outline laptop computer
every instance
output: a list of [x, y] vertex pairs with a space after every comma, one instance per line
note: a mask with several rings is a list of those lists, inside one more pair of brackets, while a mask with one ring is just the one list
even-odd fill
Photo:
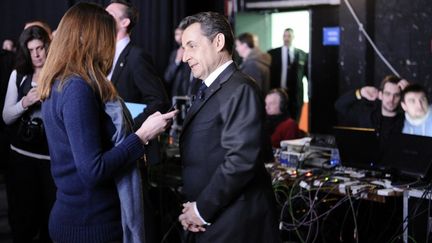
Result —
[[375, 130], [369, 128], [347, 127], [334, 127], [334, 133], [341, 161], [340, 162], [343, 166], [361, 169], [381, 169], [380, 163], [380, 159], [379, 138]]
[[405, 134], [390, 134], [389, 138], [383, 153], [383, 163], [389, 168], [390, 168], [400, 175], [423, 180], [427, 180], [431, 178], [432, 156], [432, 138], [430, 137], [421, 136]]

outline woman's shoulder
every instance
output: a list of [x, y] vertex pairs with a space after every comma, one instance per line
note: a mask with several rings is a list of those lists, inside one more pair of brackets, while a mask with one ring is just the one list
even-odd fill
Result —
[[[65, 91], [71, 90], [71, 88], [74, 92], [79, 91], [92, 91], [91, 85], [87, 83], [82, 77], [78, 76], [72, 76], [70, 77], [69, 77], [64, 80], [62, 85], [61, 85]], [[56, 86], [60, 85], [60, 81], [58, 79], [56, 82]]]
[[82, 77], [76, 76], [70, 76], [72, 77], [67, 77], [64, 81], [56, 80], [53, 86], [53, 93], [58, 93], [53, 95], [56, 96], [62, 97], [61, 99], [65, 101], [65, 102], [72, 99], [76, 99], [81, 100], [86, 98], [86, 97], [90, 98], [94, 98], [95, 94], [92, 88]]
[[15, 68], [14, 71], [13, 69], [11, 73], [10, 73], [8, 82], [10, 83], [11, 82], [16, 82], [17, 74], [17, 72]]

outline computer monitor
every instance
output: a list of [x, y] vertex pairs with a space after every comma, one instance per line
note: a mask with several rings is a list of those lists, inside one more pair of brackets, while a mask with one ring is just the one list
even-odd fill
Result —
[[383, 154], [383, 162], [385, 166], [391, 168], [397, 173], [401, 175], [423, 180], [427, 180], [431, 178], [432, 152], [432, 138], [430, 137], [421, 136], [405, 134], [390, 134], [386, 147]]
[[334, 133], [341, 161], [340, 160], [341, 165], [348, 167], [363, 169], [380, 169], [380, 158], [379, 139], [377, 134], [375, 130], [369, 128], [347, 127], [334, 127]]

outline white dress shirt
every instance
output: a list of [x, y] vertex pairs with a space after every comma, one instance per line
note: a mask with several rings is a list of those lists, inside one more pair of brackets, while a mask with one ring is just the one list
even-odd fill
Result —
[[282, 45], [281, 56], [282, 60], [281, 73], [281, 81], [280, 81], [282, 89], [283, 88], [287, 88], [287, 78], [288, 72], [287, 65], [288, 67], [287, 53], [289, 50], [290, 59], [290, 63], [293, 63], [294, 59], [294, 47], [290, 47], [290, 48], [284, 45], [283, 47]]
[[208, 88], [209, 87], [223, 71], [232, 63], [233, 63], [233, 60], [229, 60], [220, 66], [209, 75], [204, 81], [204, 82]]
[[125, 48], [129, 43], [130, 42], [130, 38], [131, 37], [127, 36], [126, 37], [116, 42], [116, 47], [114, 59], [112, 67], [110, 72], [107, 77], [109, 81], [110, 80], [111, 80], [114, 68], [115, 68], [117, 62], [120, 55]]

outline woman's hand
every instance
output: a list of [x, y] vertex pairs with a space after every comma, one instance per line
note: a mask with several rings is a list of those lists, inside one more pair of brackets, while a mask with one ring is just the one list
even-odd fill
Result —
[[37, 92], [37, 91], [36, 87], [32, 87], [34, 88], [30, 89], [26, 96], [23, 97], [22, 104], [23, 108], [27, 109], [29, 107], [35, 103], [40, 101], [39, 96]]
[[135, 134], [139, 136], [142, 142], [145, 144], [150, 140], [154, 138], [166, 130], [174, 117], [178, 112], [178, 110], [176, 110], [163, 114], [159, 113], [161, 112], [156, 112], [149, 116], [135, 133]]

